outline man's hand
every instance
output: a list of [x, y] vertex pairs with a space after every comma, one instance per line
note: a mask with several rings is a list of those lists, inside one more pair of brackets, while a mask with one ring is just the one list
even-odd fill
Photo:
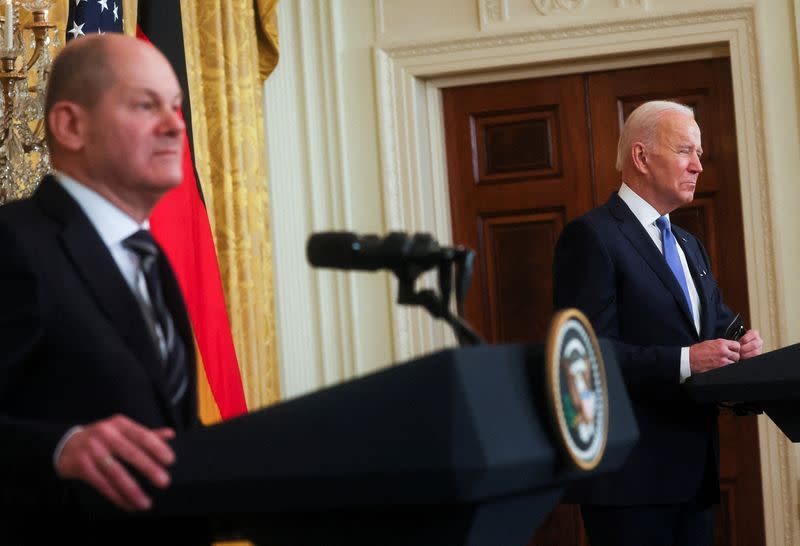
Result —
[[59, 476], [66, 479], [77, 479], [87, 482], [117, 506], [128, 511], [150, 509], [151, 500], [121, 463], [125, 462], [137, 470], [157, 487], [165, 488], [169, 485], [170, 477], [165, 467], [174, 463], [175, 455], [165, 440], [174, 438], [174, 431], [168, 428], [148, 429], [124, 416], [118, 415], [92, 423], [70, 437], [65, 444], [56, 464], [56, 470]]
[[696, 374], [701, 373], [736, 362], [740, 359], [740, 343], [735, 341], [723, 339], [715, 339], [706, 341], [690, 346], [689, 356], [691, 373]]
[[750, 329], [738, 340], [741, 346], [740, 351], [740, 358], [745, 359], [760, 355], [762, 353], [763, 341], [758, 331]]

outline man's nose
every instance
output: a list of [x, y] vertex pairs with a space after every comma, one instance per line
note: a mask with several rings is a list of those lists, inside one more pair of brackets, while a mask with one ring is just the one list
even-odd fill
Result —
[[701, 162], [699, 154], [696, 151], [692, 153], [691, 162], [690, 160], [689, 169], [691, 172], [699, 174], [699, 173], [703, 172], [703, 168]]
[[171, 136], [178, 136], [185, 130], [185, 123], [180, 110], [174, 110], [170, 109], [164, 111], [161, 126], [163, 132]]

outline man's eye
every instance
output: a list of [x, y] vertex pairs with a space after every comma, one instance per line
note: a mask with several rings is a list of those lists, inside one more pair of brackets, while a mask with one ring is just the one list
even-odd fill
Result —
[[141, 110], [148, 111], [153, 109], [154, 107], [154, 103], [150, 102], [137, 102], [139, 103], [135, 103], [135, 108], [139, 110]]

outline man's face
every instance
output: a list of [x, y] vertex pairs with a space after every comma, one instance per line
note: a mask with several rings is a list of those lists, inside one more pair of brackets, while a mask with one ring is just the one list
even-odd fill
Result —
[[648, 180], [647, 186], [648, 200], [661, 214], [665, 214], [693, 200], [698, 175], [703, 171], [700, 160], [702, 153], [700, 130], [693, 118], [679, 112], [667, 112], [660, 120], [656, 138], [656, 146], [646, 150], [646, 161]]
[[156, 50], [143, 44], [135, 47], [114, 47], [116, 82], [102, 96], [96, 105], [88, 112], [85, 148], [86, 160], [94, 178], [119, 195], [136, 200], [156, 200], [167, 191], [182, 182], [183, 122], [179, 114], [182, 98], [180, 86], [170, 65]]

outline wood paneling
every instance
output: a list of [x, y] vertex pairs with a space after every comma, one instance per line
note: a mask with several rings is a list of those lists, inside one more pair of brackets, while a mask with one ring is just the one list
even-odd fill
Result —
[[[627, 115], [643, 101], [671, 98], [694, 109], [702, 134], [704, 167], [693, 203], [672, 213], [672, 221], [694, 233], [705, 244], [726, 302], [747, 317], [748, 307], [739, 180], [729, 60], [715, 59], [642, 68], [452, 88], [442, 91], [454, 242], [478, 249], [474, 288], [465, 305], [467, 319], [491, 342], [541, 342], [552, 313], [552, 256], [557, 235], [568, 221], [604, 202], [620, 185], [620, 174], [615, 170], [616, 150], [620, 129]], [[763, 546], [764, 529], [756, 418], [720, 416], [721, 473], [724, 500], [716, 512], [717, 546]], [[532, 545], [586, 546], [578, 508], [566, 505], [558, 507], [540, 529]]]
[[734, 531], [736, 527], [735, 522], [735, 483], [722, 479], [720, 485], [720, 502], [715, 511], [714, 526], [714, 546], [735, 546], [738, 544]]
[[[454, 241], [481, 250], [481, 259], [476, 262], [474, 285], [482, 288], [471, 292], [465, 305], [466, 314], [475, 328], [491, 342], [544, 341], [543, 321], [547, 321], [552, 313], [552, 286], [550, 272], [555, 241], [564, 223], [592, 205], [587, 134], [588, 121], [582, 75], [444, 89], [443, 97]], [[533, 269], [519, 269], [520, 262]]]
[[[481, 240], [478, 253], [482, 258], [486, 282], [482, 292], [488, 297], [487, 310], [492, 330], [492, 338], [510, 342], [525, 342], [531, 339], [545, 339], [552, 312], [552, 267], [555, 243], [564, 225], [563, 213], [559, 212], [531, 213], [496, 215], [479, 218], [481, 229]], [[530, 302], [541, 302], [535, 306]]]
[[544, 178], [558, 176], [561, 170], [560, 139], [558, 132], [557, 112], [553, 106], [541, 109], [504, 113], [486, 113], [471, 117], [471, 126], [474, 137], [472, 154], [477, 160], [477, 172], [475, 176], [478, 183], [518, 180], [525, 178]]
[[587, 538], [583, 529], [579, 505], [559, 504], [540, 527], [535, 537], [528, 546], [589, 546]]
[[692, 203], [674, 211], [670, 215], [672, 222], [687, 230], [701, 240], [707, 251], [711, 262], [712, 271], [717, 272], [719, 268], [716, 229], [715, 201], [712, 197], [696, 195]]

